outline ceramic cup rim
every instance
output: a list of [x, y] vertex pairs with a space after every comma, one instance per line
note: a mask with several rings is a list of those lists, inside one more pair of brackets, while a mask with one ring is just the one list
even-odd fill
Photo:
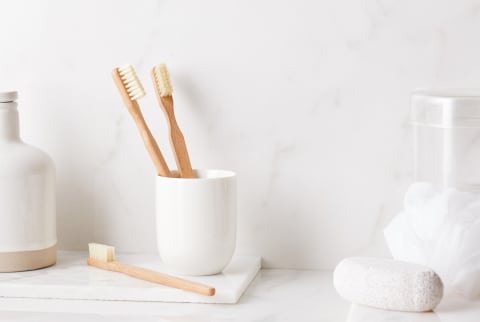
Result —
[[228, 170], [218, 169], [193, 169], [196, 176], [195, 178], [184, 178], [178, 177], [179, 174], [177, 170], [171, 171], [171, 173], [176, 177], [165, 177], [157, 175], [156, 177], [158, 181], [182, 181], [180, 182], [193, 181], [197, 182], [200, 181], [208, 181], [225, 179], [232, 178], [236, 177], [236, 173], [232, 171]]

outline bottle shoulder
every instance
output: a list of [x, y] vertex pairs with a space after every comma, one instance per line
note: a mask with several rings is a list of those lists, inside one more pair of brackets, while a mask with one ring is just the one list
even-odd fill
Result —
[[10, 174], [16, 172], [37, 172], [54, 171], [54, 165], [53, 161], [47, 153], [38, 148], [20, 141], [6, 144], [0, 144], [0, 174]]

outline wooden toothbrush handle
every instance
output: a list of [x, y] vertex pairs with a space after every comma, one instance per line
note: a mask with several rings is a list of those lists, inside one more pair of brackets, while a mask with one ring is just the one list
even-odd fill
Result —
[[125, 105], [132, 116], [140, 133], [145, 146], [153, 162], [156, 169], [157, 175], [161, 176], [170, 177], [171, 173], [156, 142], [149, 129], [144, 119], [137, 101], [135, 100], [131, 100], [124, 86], [120, 75], [116, 67], [112, 72], [112, 77]]
[[165, 160], [156, 142], [147, 125], [141, 112], [137, 102], [134, 100], [128, 108], [128, 109], [134, 120], [140, 133], [145, 146], [153, 162], [157, 172], [158, 176], [170, 177], [171, 173]]
[[144, 268], [129, 265], [114, 261], [112, 262], [108, 262], [87, 258], [88, 265], [102, 269], [122, 273], [130, 276], [139, 279], [163, 285], [203, 295], [210, 296], [215, 295], [215, 288], [209, 286], [179, 278]]
[[159, 86], [158, 88], [155, 73], [155, 69], [152, 69], [151, 76], [153, 82], [156, 95], [158, 102], [162, 109], [165, 115], [165, 117], [169, 126], [170, 136], [170, 141], [180, 177], [185, 178], [195, 178], [193, 171], [184, 137], [176, 121], [173, 106], [173, 98], [171, 95], [163, 97], [161, 96]]
[[195, 178], [193, 171], [184, 137], [176, 121], [173, 108], [173, 100], [172, 96], [161, 97], [158, 95], [159, 100], [163, 108], [164, 112], [169, 124], [170, 136], [170, 141], [174, 156], [177, 167], [182, 178]]

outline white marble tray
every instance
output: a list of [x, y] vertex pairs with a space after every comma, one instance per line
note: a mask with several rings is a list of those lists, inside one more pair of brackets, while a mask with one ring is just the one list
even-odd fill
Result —
[[[191, 280], [210, 285], [216, 288], [216, 295], [212, 297], [199, 295], [132, 278], [128, 276], [91, 267], [86, 264], [87, 252], [69, 252], [59, 251], [56, 265], [45, 269], [16, 273], [0, 273], [0, 297], [19, 298], [81, 299], [86, 300], [112, 300], [162, 302], [220, 303], [236, 303], [260, 269], [261, 261], [259, 257], [235, 257], [222, 273], [214, 276], [194, 277], [186, 277]], [[117, 254], [115, 258], [119, 261], [161, 271], [165, 271], [158, 256], [150, 255]]]

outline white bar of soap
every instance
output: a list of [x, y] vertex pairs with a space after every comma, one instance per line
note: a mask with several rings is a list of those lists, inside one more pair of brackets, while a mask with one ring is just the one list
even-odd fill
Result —
[[341, 297], [354, 303], [389, 310], [421, 312], [433, 310], [441, 300], [443, 295], [443, 284], [439, 276], [428, 267], [412, 263], [387, 259], [364, 257], [354, 257], [345, 259], [339, 263], [335, 269], [333, 279], [335, 288]]

